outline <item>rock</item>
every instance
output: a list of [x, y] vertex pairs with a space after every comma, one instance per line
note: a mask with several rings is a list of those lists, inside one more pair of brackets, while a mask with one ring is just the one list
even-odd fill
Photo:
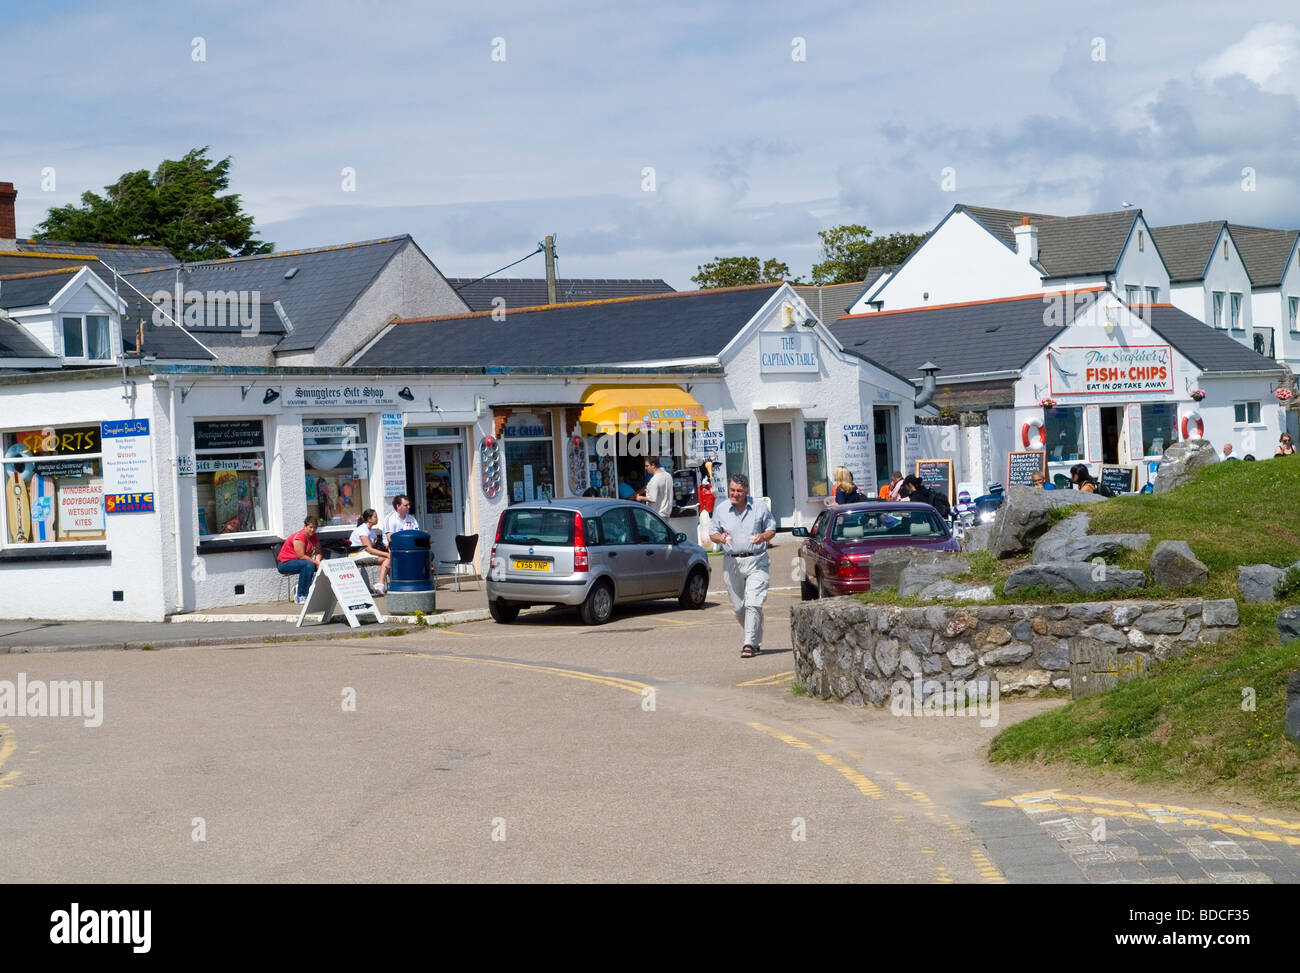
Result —
[[1276, 588], [1286, 573], [1283, 569], [1261, 563], [1260, 565], [1238, 566], [1238, 588], [1245, 601], [1255, 603], [1271, 602], [1276, 600]]
[[1114, 624], [1121, 627], [1130, 625], [1133, 621], [1141, 615], [1141, 608], [1133, 604], [1116, 605], [1113, 609], [1111, 619]]
[[979, 619], [972, 613], [962, 609], [952, 613], [947, 625], [943, 628], [943, 635], [948, 638], [953, 638], [977, 626]]
[[[871, 589], [876, 590], [887, 588], [897, 588], [902, 571], [910, 564], [935, 564], [945, 560], [958, 559], [958, 554], [950, 551], [938, 551], [914, 547], [899, 547], [880, 550], [872, 555], [869, 568]], [[967, 561], [966, 570], [970, 569]]]
[[1068, 645], [1059, 641], [1055, 646], [1040, 653], [1038, 657], [1038, 665], [1042, 668], [1048, 670], [1067, 670], [1069, 666], [1069, 654]]
[[988, 645], [1004, 645], [1011, 640], [1011, 634], [1005, 629], [999, 626], [990, 626], [978, 639]]
[[892, 677], [900, 661], [900, 646], [898, 641], [894, 639], [882, 639], [875, 648], [875, 659], [882, 677], [887, 678]]
[[[970, 573], [970, 563], [961, 557], [951, 556], [933, 563], [910, 563], [905, 566], [900, 574], [897, 584], [899, 595], [903, 597], [917, 594], [930, 584], [942, 579]], [[873, 580], [875, 567], [873, 557], [871, 569]]]
[[1209, 568], [1195, 556], [1186, 541], [1162, 541], [1156, 547], [1151, 556], [1150, 565], [1153, 583], [1158, 586], [1174, 587], [1202, 583], [1209, 579]]
[[966, 601], [982, 601], [991, 600], [994, 596], [992, 586], [968, 586], [961, 583], [945, 579], [928, 585], [918, 593], [918, 597], [926, 599], [950, 599]]
[[1009, 595], [1022, 588], [1036, 586], [1059, 592], [1095, 593], [1116, 590], [1129, 590], [1146, 586], [1146, 579], [1143, 571], [1120, 569], [1102, 565], [1057, 562], [1033, 565], [1018, 569], [1009, 575], [1004, 585], [1004, 594]]
[[1032, 646], [1024, 643], [1012, 643], [982, 654], [978, 661], [981, 666], [995, 666], [1006, 665], [1021, 662], [1028, 658], [1032, 651]]
[[1279, 613], [1276, 623], [1283, 643], [1294, 641], [1300, 638], [1300, 606], [1292, 606]]
[[1164, 452], [1159, 467], [1153, 490], [1156, 495], [1165, 493], [1193, 479], [1199, 471], [1220, 461], [1213, 444], [1204, 439], [1173, 442]]
[[1000, 669], [995, 671], [1001, 693], [1010, 694], [1043, 688], [1051, 683], [1051, 675], [1047, 672], [1041, 670], [1025, 669]]
[[1150, 534], [1088, 535], [1090, 519], [1086, 513], [1080, 513], [1059, 522], [1048, 530], [1033, 546], [1032, 562], [1036, 564], [1064, 561], [1086, 561], [1096, 557], [1111, 558], [1126, 549], [1139, 549], [1150, 541]]
[[1287, 738], [1300, 745], [1300, 670], [1288, 677], [1287, 686], [1287, 704], [1285, 712], [1284, 731]]
[[974, 652], [967, 643], [961, 643], [948, 650], [946, 654], [949, 661], [954, 667], [960, 667], [969, 664], [974, 658]]
[[1207, 626], [1220, 626], [1235, 627], [1239, 625], [1239, 612], [1235, 599], [1220, 599], [1203, 601], [1202, 622]]
[[922, 660], [923, 668], [925, 674], [930, 675], [942, 672], [943, 668], [941, 656], [932, 654], [924, 656]]
[[931, 653], [933, 637], [932, 633], [925, 631], [917, 631], [915, 630], [908, 633], [907, 640], [909, 648], [919, 656]]
[[922, 664], [916, 654], [909, 649], [903, 649], [899, 656], [898, 668], [900, 673], [904, 676], [909, 679], [921, 674], [923, 670]]
[[1099, 621], [1107, 618], [1108, 608], [1107, 604], [1089, 603], [1070, 605], [1067, 612], [1068, 618], [1091, 622]]
[[1036, 539], [1047, 532], [1050, 525], [1048, 518], [1050, 510], [1060, 507], [1099, 502], [1104, 499], [1100, 495], [1071, 490], [1044, 491], [1021, 487], [1011, 487], [1007, 493], [1007, 498], [998, 512], [989, 541], [989, 550], [1000, 559], [1029, 551]]
[[1167, 608], [1145, 613], [1135, 621], [1135, 628], [1145, 633], [1176, 634], [1182, 632], [1185, 622], [1181, 609], [1173, 608]]
[[967, 528], [961, 540], [961, 548], [963, 553], [969, 553], [988, 549], [992, 528], [992, 524], [979, 524]]
[[1030, 641], [1035, 633], [1032, 623], [1027, 618], [1015, 624], [1012, 634], [1016, 640], [1026, 642]]
[[1052, 684], [1053, 688], [1069, 692], [1071, 688], [1071, 679], [1068, 677], [1053, 679]]

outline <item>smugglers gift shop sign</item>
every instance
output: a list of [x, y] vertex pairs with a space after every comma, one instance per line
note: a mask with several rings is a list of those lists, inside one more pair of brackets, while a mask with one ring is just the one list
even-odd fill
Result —
[[1154, 392], [1172, 392], [1174, 388], [1172, 350], [1170, 345], [1141, 346], [1065, 347], [1048, 349], [1051, 395], [1085, 395]]

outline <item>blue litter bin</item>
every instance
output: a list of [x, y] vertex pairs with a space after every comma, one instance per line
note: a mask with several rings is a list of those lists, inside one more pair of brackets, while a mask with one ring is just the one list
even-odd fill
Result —
[[427, 592], [435, 589], [430, 570], [431, 538], [426, 531], [408, 530], [392, 533], [390, 542], [391, 564], [389, 592]]

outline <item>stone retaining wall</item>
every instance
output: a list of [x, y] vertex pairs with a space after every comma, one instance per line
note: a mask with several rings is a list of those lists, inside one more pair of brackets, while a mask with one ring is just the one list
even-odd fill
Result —
[[1112, 688], [1120, 681], [1141, 677], [1157, 662], [1180, 654], [1191, 643], [1213, 642], [1239, 624], [1235, 600], [1112, 601], [1046, 605], [999, 605], [904, 607], [868, 605], [849, 597], [801, 603], [790, 609], [796, 677], [812, 694], [856, 705], [887, 705], [895, 683], [919, 681], [926, 695], [948, 685], [996, 679], [1001, 693], [1034, 692], [1049, 685], [1070, 689], [1075, 698]]

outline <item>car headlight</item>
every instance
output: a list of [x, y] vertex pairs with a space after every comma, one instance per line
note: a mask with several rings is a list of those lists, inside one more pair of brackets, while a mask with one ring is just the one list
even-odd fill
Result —
[[979, 519], [982, 524], [990, 523], [994, 521], [996, 515], [996, 511], [985, 511], [979, 515]]

